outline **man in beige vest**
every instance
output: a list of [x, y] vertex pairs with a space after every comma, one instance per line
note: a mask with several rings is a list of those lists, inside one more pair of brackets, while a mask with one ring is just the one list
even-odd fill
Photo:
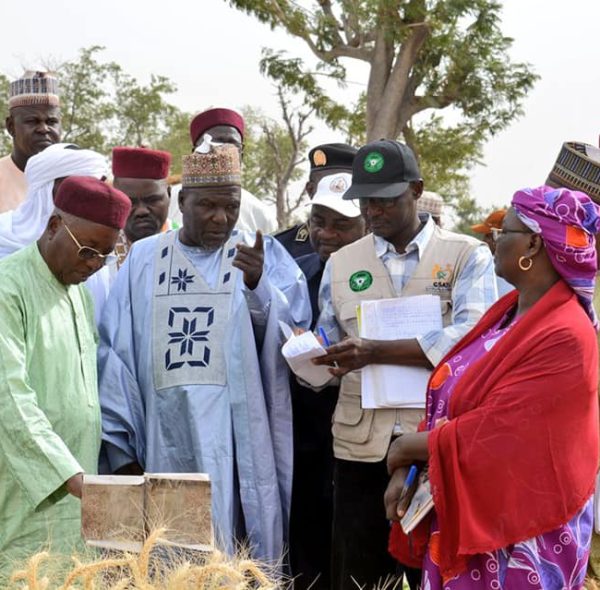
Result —
[[[496, 298], [496, 286], [491, 253], [482, 242], [438, 228], [428, 214], [419, 217], [416, 206], [423, 191], [423, 183], [413, 152], [397, 141], [381, 140], [362, 147], [354, 159], [352, 184], [343, 199], [357, 199], [368, 226], [373, 233], [333, 254], [325, 269], [321, 285], [319, 326], [323, 328], [331, 341], [339, 343], [329, 347], [327, 355], [319, 358], [319, 364], [338, 364], [331, 372], [341, 378], [340, 394], [333, 419], [334, 452], [336, 460], [334, 471], [334, 511], [332, 569], [332, 590], [346, 590], [356, 584], [370, 589], [381, 579], [394, 575], [397, 566], [387, 552], [389, 525], [385, 517], [383, 498], [388, 480], [385, 459], [392, 438], [407, 432], [414, 432], [424, 415], [425, 398], [417, 409], [362, 409], [360, 368], [370, 364], [395, 364], [432, 368], [457, 341], [471, 329]], [[359, 338], [356, 310], [361, 301], [434, 293], [440, 297], [444, 328], [417, 338], [392, 341], [367, 340]], [[405, 569], [412, 588], [420, 582], [419, 571]], [[397, 383], [401, 395], [403, 383]]]
[[25, 199], [27, 185], [24, 173], [25, 166], [30, 157], [42, 151], [47, 147], [60, 141], [60, 115], [57, 79], [46, 72], [28, 72], [10, 84], [9, 105], [9, 114], [5, 121], [6, 129], [12, 138], [13, 144], [12, 153], [0, 159], [0, 213], [14, 209]]

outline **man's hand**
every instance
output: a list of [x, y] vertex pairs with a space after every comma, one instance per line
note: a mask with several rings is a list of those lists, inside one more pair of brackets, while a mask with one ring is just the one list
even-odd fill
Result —
[[81, 499], [82, 495], [83, 479], [83, 473], [78, 473], [73, 476], [67, 480], [66, 484], [66, 488], [69, 494]]
[[261, 230], [257, 230], [255, 245], [251, 247], [241, 243], [236, 244], [237, 252], [232, 263], [233, 266], [241, 270], [244, 274], [244, 283], [248, 289], [253, 290], [257, 287], [263, 272], [264, 258], [263, 238]]
[[398, 521], [400, 518], [398, 514], [398, 505], [401, 498], [403, 486], [408, 472], [408, 468], [400, 468], [393, 473], [384, 495], [384, 502], [386, 513], [386, 519]]
[[326, 355], [314, 358], [312, 362], [317, 365], [337, 365], [329, 369], [332, 375], [340, 377], [351, 371], [359, 369], [374, 362], [374, 341], [355, 337], [349, 337], [337, 344], [331, 346], [326, 349], [327, 353]]

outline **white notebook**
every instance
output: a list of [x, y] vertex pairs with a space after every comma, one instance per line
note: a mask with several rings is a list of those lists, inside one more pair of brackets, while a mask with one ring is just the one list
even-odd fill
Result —
[[[433, 331], [441, 330], [443, 326], [442, 321], [440, 297], [435, 295], [422, 295], [411, 297], [401, 297], [390, 299], [363, 301], [360, 307], [360, 337], [376, 340], [395, 340], [418, 337]], [[362, 405], [363, 409], [390, 408], [424, 408], [427, 384], [432, 371], [426, 368], [395, 365], [373, 364], [362, 368]]]

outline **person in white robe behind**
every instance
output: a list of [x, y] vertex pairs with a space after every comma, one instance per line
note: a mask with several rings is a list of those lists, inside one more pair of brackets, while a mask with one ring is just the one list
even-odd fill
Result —
[[239, 214], [241, 179], [239, 153], [234, 146], [206, 144], [200, 152], [183, 157], [183, 188], [179, 197], [184, 223], [182, 228], [135, 242], [112, 287], [100, 324], [99, 377], [103, 425], [101, 471], [120, 474], [148, 472], [208, 472], [212, 482], [213, 520], [218, 546], [232, 555], [240, 541], [249, 543], [253, 557], [279, 564], [287, 539], [292, 469], [292, 427], [288, 371], [281, 354], [280, 320], [297, 327], [308, 328], [312, 317], [305, 277], [284, 248], [273, 238], [234, 229]]
[[[196, 115], [190, 123], [190, 136], [193, 146], [192, 151], [198, 148], [207, 138], [214, 143], [234, 145], [239, 151], [241, 160], [243, 159], [244, 145], [245, 122], [241, 114], [234, 110], [226, 108], [210, 108]], [[242, 187], [240, 210], [235, 229], [252, 232], [259, 230], [267, 235], [277, 231], [277, 221], [274, 209]], [[181, 213], [177, 205], [177, 198], [181, 187], [180, 183], [171, 187], [172, 195], [169, 217], [176, 228], [182, 225]]]
[[[26, 198], [16, 209], [0, 213], [0, 259], [27, 246], [35, 241], [41, 236], [54, 209], [54, 196], [62, 179], [71, 176], [87, 176], [103, 179], [108, 175], [108, 165], [105, 157], [94, 151], [80, 148], [74, 144], [58, 143], [49, 146], [43, 151], [28, 159], [25, 169], [25, 176], [27, 183], [27, 191]], [[108, 294], [109, 277], [108, 268], [104, 267], [85, 282], [93, 297], [97, 321], [104, 302]]]

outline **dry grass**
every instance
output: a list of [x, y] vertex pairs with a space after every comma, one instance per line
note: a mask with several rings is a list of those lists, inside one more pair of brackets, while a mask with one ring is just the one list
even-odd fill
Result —
[[11, 587], [20, 590], [213, 590], [277, 590], [287, 587], [285, 582], [269, 572], [268, 568], [263, 567], [242, 554], [235, 559], [229, 559], [219, 552], [214, 552], [198, 563], [185, 560], [182, 556], [160, 545], [160, 539], [165, 529], [157, 529], [147, 540], [140, 554], [128, 554], [88, 561], [73, 557], [71, 570], [57, 574], [52, 572], [52, 556], [46, 552], [39, 553], [30, 558], [24, 568], [13, 573], [11, 577]]

